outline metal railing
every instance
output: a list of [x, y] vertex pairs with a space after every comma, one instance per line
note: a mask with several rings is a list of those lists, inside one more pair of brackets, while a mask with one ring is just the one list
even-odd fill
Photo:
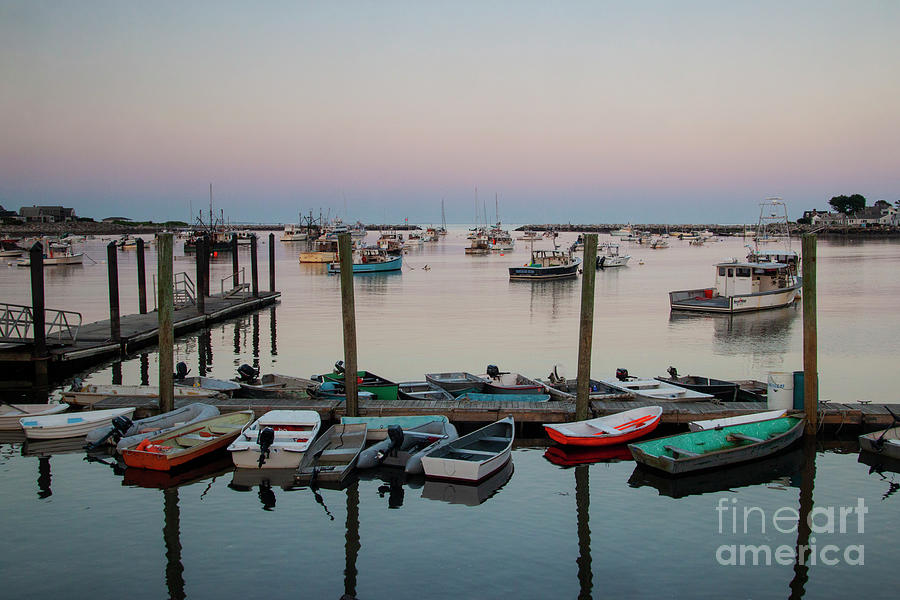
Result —
[[[32, 340], [34, 323], [32, 307], [28, 306], [0, 303], [0, 340], [7, 341], [23, 341]], [[79, 312], [51, 309], [45, 309], [45, 334], [48, 339], [53, 337], [60, 341], [65, 338], [72, 341], [76, 341], [78, 331], [82, 323], [82, 316]]]
[[[174, 293], [173, 300], [174, 308], [182, 308], [196, 303], [196, 290], [194, 282], [186, 272], [179, 272], [174, 274]], [[154, 310], [158, 310], [157, 277], [155, 273], [152, 278], [153, 295], [154, 303]]]
[[[247, 298], [250, 294], [250, 285], [245, 280], [245, 268], [240, 268], [239, 271], [221, 279], [220, 284], [220, 290], [223, 297], [236, 297]], [[228, 282], [230, 287], [226, 290], [226, 282]]]

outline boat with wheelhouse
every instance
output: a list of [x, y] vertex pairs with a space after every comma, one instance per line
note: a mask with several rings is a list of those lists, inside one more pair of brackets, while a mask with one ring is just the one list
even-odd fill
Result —
[[791, 264], [775, 262], [755, 262], [743, 261], [733, 258], [716, 264], [716, 277], [714, 286], [705, 288], [673, 291], [669, 293], [671, 310], [679, 310], [730, 314], [776, 308], [788, 306], [799, 299], [802, 281]]
[[532, 250], [530, 263], [515, 267], [509, 267], [509, 280], [545, 280], [571, 278], [577, 277], [578, 269], [582, 263], [582, 258], [573, 256], [571, 252], [567, 252], [556, 250]]

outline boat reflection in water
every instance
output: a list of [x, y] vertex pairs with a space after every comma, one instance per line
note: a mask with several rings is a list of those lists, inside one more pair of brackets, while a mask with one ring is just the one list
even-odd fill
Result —
[[[700, 314], [673, 312], [669, 315], [670, 329], [691, 331], [711, 323], [713, 335], [713, 351], [717, 354], [746, 354], [749, 350], [752, 354], [759, 355], [783, 354], [793, 338], [793, 327], [803, 325], [797, 320], [802, 311], [799, 303], [789, 307], [756, 312], [732, 315]], [[735, 346], [732, 342], [740, 342], [740, 346]]]
[[234, 466], [229, 454], [217, 454], [214, 459], [197, 464], [191, 463], [186, 468], [167, 471], [159, 471], [148, 469], [129, 467], [125, 470], [122, 485], [126, 486], [159, 489], [172, 489], [200, 482], [208, 479], [212, 480], [233, 470]]
[[882, 496], [882, 501], [886, 500], [900, 491], [900, 482], [896, 481], [895, 474], [900, 474], [900, 460], [890, 458], [885, 456], [863, 451], [859, 453], [858, 462], [869, 466], [869, 474], [877, 476], [889, 486]]
[[609, 446], [586, 447], [551, 445], [542, 456], [550, 462], [561, 467], [570, 467], [582, 464], [603, 463], [625, 461], [632, 461], [633, 458], [625, 443]]
[[648, 486], [656, 488], [660, 495], [676, 498], [724, 491], [742, 487], [765, 484], [777, 481], [785, 487], [796, 487], [791, 480], [801, 473], [805, 460], [803, 447], [795, 447], [794, 449], [768, 458], [730, 467], [726, 469], [716, 469], [675, 477], [666, 475], [656, 470], [637, 465], [628, 481], [628, 485], [633, 488]]
[[497, 494], [511, 478], [514, 470], [513, 462], [510, 458], [506, 465], [477, 485], [471, 485], [448, 481], [426, 480], [422, 490], [422, 498], [447, 502], [453, 504], [463, 504], [469, 506], [478, 506]]
[[421, 489], [425, 480], [424, 475], [409, 475], [402, 468], [392, 467], [382, 467], [373, 469], [357, 470], [359, 481], [371, 481], [378, 480], [383, 483], [376, 489], [380, 498], [387, 498], [389, 509], [398, 509], [402, 507], [405, 497], [405, 488], [407, 487], [413, 490]]

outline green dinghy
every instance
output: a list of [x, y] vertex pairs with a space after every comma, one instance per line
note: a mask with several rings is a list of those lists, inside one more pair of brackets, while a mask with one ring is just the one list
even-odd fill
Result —
[[802, 436], [805, 419], [796, 417], [784, 417], [766, 421], [721, 427], [715, 429], [691, 432], [632, 444], [628, 446], [636, 462], [673, 474], [677, 474], [721, 467], [769, 456], [786, 448]]

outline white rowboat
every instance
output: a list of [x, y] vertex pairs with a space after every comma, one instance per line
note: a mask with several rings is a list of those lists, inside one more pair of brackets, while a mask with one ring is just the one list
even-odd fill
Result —
[[20, 422], [27, 439], [52, 439], [84, 436], [93, 429], [110, 424], [113, 419], [118, 416], [131, 416], [135, 409], [131, 407], [125, 408], [91, 411], [87, 411], [21, 418]]

